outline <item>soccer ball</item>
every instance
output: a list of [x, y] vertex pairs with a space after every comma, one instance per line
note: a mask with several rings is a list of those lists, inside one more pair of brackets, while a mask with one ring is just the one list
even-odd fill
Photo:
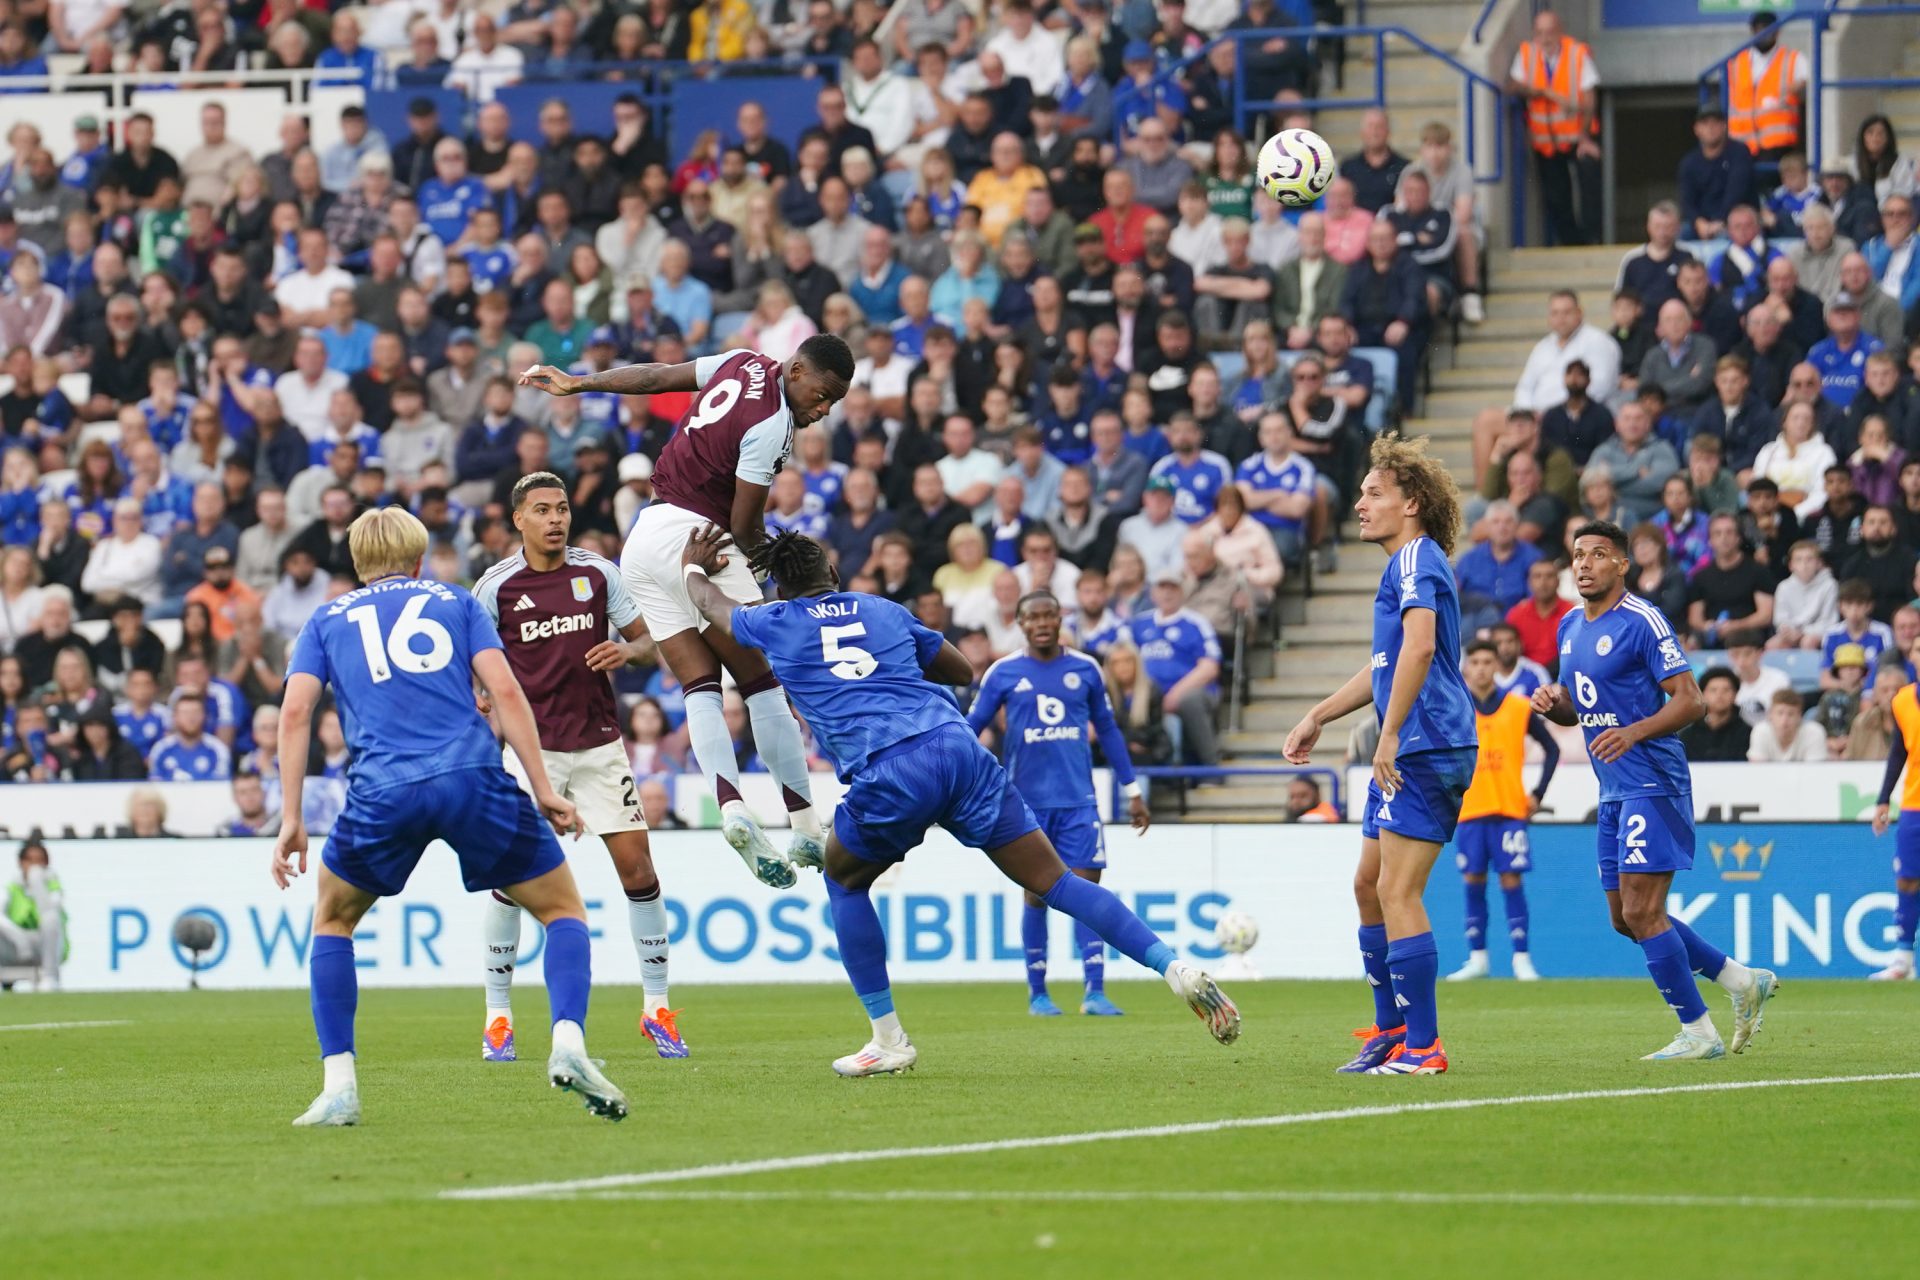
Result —
[[1261, 148], [1257, 159], [1256, 172], [1261, 188], [1284, 207], [1304, 208], [1312, 205], [1324, 194], [1337, 174], [1333, 150], [1319, 134], [1303, 129], [1286, 129], [1270, 137]]
[[1259, 928], [1257, 922], [1250, 914], [1239, 911], [1231, 911], [1222, 915], [1215, 925], [1215, 944], [1224, 951], [1236, 955], [1241, 955], [1249, 951], [1258, 942]]

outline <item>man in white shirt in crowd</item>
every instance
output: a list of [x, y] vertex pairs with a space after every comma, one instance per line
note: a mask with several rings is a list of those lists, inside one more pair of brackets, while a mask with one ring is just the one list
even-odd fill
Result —
[[295, 348], [294, 367], [276, 379], [273, 389], [281, 407], [282, 417], [301, 431], [310, 442], [325, 439], [329, 426], [329, 410], [334, 392], [349, 389], [349, 377], [345, 374], [328, 368], [326, 348], [319, 338], [310, 334], [300, 338]]
[[935, 464], [948, 499], [973, 510], [975, 520], [985, 519], [991, 514], [994, 489], [1003, 472], [1002, 463], [991, 453], [977, 447], [974, 424], [970, 418], [957, 414], [948, 418], [943, 428], [941, 439], [947, 455]]
[[1037, 24], [1031, 0], [1008, 0], [1002, 10], [1002, 27], [986, 44], [985, 51], [997, 54], [1002, 60], [1008, 78], [1025, 77], [1035, 96], [1057, 93], [1064, 74], [1064, 61], [1061, 46], [1051, 32]]
[[453, 61], [445, 82], [446, 87], [463, 90], [473, 102], [491, 103], [499, 89], [518, 82], [524, 71], [524, 56], [519, 49], [499, 41], [496, 22], [483, 12], [472, 18], [467, 46]]
[[890, 155], [910, 139], [914, 125], [913, 96], [910, 82], [887, 68], [877, 45], [870, 39], [861, 39], [853, 45], [849, 58], [849, 71], [842, 84], [847, 104], [847, 119], [871, 132], [881, 157]]
[[909, 380], [915, 362], [895, 351], [891, 332], [885, 325], [870, 325], [866, 333], [866, 355], [856, 362], [851, 387], [865, 387], [871, 396], [873, 409], [881, 418], [899, 421], [905, 412]]
[[330, 299], [334, 289], [344, 289], [351, 293], [357, 283], [352, 275], [330, 263], [330, 244], [323, 229], [307, 228], [299, 232], [297, 253], [301, 268], [289, 274], [275, 286], [274, 297], [282, 309], [285, 322], [296, 327], [318, 328], [328, 324]]
[[1735, 631], [1726, 638], [1728, 660], [1740, 683], [1735, 698], [1742, 716], [1749, 725], [1757, 726], [1765, 722], [1773, 697], [1779, 692], [1791, 690], [1791, 683], [1784, 671], [1762, 665], [1762, 642], [1759, 633], [1752, 631]]
[[[1517, 384], [1510, 406], [1542, 413], [1566, 400], [1565, 369], [1574, 359], [1585, 362], [1589, 371], [1589, 397], [1605, 404], [1617, 389], [1620, 370], [1620, 347], [1609, 335], [1586, 323], [1577, 295], [1570, 289], [1559, 289], [1550, 294], [1548, 302], [1549, 333], [1534, 346]], [[1506, 408], [1492, 407], [1480, 411], [1474, 419], [1474, 474], [1483, 474], [1494, 444], [1504, 427]]]

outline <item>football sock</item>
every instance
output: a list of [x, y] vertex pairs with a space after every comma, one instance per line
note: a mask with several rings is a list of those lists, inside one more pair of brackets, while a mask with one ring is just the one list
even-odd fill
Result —
[[1675, 926], [1653, 937], [1640, 940], [1648, 969], [1654, 983], [1682, 1023], [1690, 1025], [1706, 1015], [1706, 1006], [1693, 977], [1693, 968], [1688, 961], [1688, 950], [1679, 932], [1681, 927], [1675, 921]]
[[1046, 994], [1048, 940], [1048, 907], [1023, 906], [1021, 934], [1026, 965], [1030, 996], [1040, 996]]
[[1438, 966], [1437, 946], [1429, 931], [1389, 942], [1387, 949], [1387, 963], [1395, 1005], [1404, 1015], [1408, 1048], [1425, 1049], [1438, 1041], [1436, 989]]
[[1387, 961], [1388, 943], [1384, 924], [1360, 926], [1358, 936], [1366, 977], [1372, 991], [1375, 1008], [1374, 1026], [1383, 1032], [1404, 1026], [1405, 1018], [1396, 1006]]
[[697, 764], [712, 788], [717, 802], [722, 805], [739, 801], [739, 770], [731, 735], [724, 716], [721, 693], [716, 683], [714, 687], [690, 690], [684, 696], [685, 720], [690, 742]]
[[349, 1088], [357, 1087], [357, 1077], [355, 1065], [355, 1055], [349, 1051], [323, 1056], [323, 1092], [336, 1093]]
[[547, 925], [543, 969], [554, 1023], [569, 1022], [584, 1028], [588, 1006], [590, 987], [590, 951], [588, 931], [583, 921], [572, 917], [560, 917]]
[[821, 834], [821, 824], [811, 802], [809, 773], [805, 748], [799, 724], [789, 707], [784, 691], [776, 684], [745, 696], [755, 747], [768, 770], [781, 787], [791, 823], [796, 830], [816, 837]]
[[511, 990], [519, 943], [522, 911], [519, 905], [495, 891], [490, 893], [483, 907], [483, 934], [485, 953], [485, 988], [487, 1019], [489, 1023], [497, 1016], [506, 1016], [511, 1023]]
[[1920, 892], [1897, 892], [1895, 916], [1897, 936], [1896, 950], [1912, 952], [1915, 946], [1916, 925], [1920, 923]]
[[322, 1058], [354, 1053], [354, 1027], [357, 1005], [357, 975], [352, 938], [333, 935], [314, 936], [310, 949], [310, 1000]]
[[1530, 916], [1524, 886], [1510, 889], [1502, 888], [1505, 904], [1507, 924], [1513, 953], [1523, 954], [1529, 951]]
[[827, 876], [825, 880], [839, 953], [851, 983], [874, 1026], [875, 1039], [881, 1043], [896, 1043], [904, 1036], [894, 1010], [886, 964], [886, 940], [868, 891], [849, 891]]
[[638, 894], [627, 893], [630, 932], [639, 961], [644, 997], [645, 1012], [649, 1014], [668, 1005], [668, 929], [667, 914], [661, 889], [657, 880], [650, 889]]
[[1130, 958], [1164, 976], [1176, 957], [1172, 948], [1163, 942], [1113, 893], [1102, 886], [1080, 878], [1067, 870], [1045, 894], [1046, 905], [1084, 923], [1096, 934]]
[[1745, 991], [1751, 982], [1751, 971], [1743, 964], [1729, 957], [1701, 937], [1682, 921], [1670, 918], [1673, 932], [1678, 935], [1685, 950], [1690, 969], [1731, 992]]
[[1104, 990], [1105, 943], [1083, 922], [1075, 921], [1075, 937], [1082, 962], [1085, 990], [1089, 994], [1101, 994]]
[[1477, 951], [1486, 950], [1486, 928], [1489, 916], [1487, 885], [1485, 880], [1469, 880], [1464, 881], [1465, 895], [1465, 934], [1470, 950]]

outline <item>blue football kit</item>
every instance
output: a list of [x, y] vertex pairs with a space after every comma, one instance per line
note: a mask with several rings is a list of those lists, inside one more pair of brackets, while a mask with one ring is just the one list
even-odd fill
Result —
[[502, 647], [496, 627], [469, 593], [447, 584], [395, 576], [353, 591], [314, 613], [295, 640], [287, 675], [306, 674], [332, 686], [352, 758], [346, 804], [328, 839], [323, 861], [334, 874], [368, 892], [387, 897], [401, 890], [428, 843], [441, 838], [457, 852], [467, 889], [500, 889], [545, 875], [564, 861], [551, 827], [503, 768], [493, 731], [474, 705], [471, 668], [477, 653]]
[[1116, 778], [1124, 785], [1134, 782], [1134, 771], [1107, 697], [1102, 670], [1096, 660], [1079, 651], [1064, 649], [1048, 661], [1021, 650], [989, 666], [967, 719], [976, 734], [986, 728], [1003, 707], [1007, 716], [1002, 755], [1006, 771], [1069, 868], [1098, 868], [1106, 864], [1103, 830], [1094, 794], [1089, 727], [1098, 734]]
[[[1691, 668], [1679, 641], [1659, 608], [1627, 592], [1611, 609], [1590, 622], [1580, 608], [1567, 613], [1559, 628], [1560, 679], [1571, 697], [1587, 745], [1611, 728], [1621, 728], [1655, 714], [1668, 699], [1661, 682]], [[1599, 869], [1603, 889], [1617, 890], [1621, 873], [1670, 872], [1691, 869], [1695, 845], [1689, 769], [1679, 738], [1671, 735], [1638, 742], [1613, 763], [1591, 760], [1600, 786], [1598, 819]]]
[[1396, 762], [1404, 783], [1391, 797], [1370, 781], [1362, 821], [1362, 837], [1375, 838], [1385, 829], [1412, 839], [1444, 844], [1452, 838], [1463, 798], [1473, 778], [1477, 754], [1476, 722], [1471, 696], [1460, 673], [1460, 604], [1457, 586], [1447, 556], [1433, 540], [1423, 536], [1411, 540], [1388, 560], [1374, 605], [1371, 680], [1376, 717], [1383, 722], [1404, 640], [1404, 613], [1421, 608], [1435, 613], [1435, 649], [1427, 679], [1400, 730], [1400, 752]]
[[921, 842], [928, 827], [939, 824], [968, 846], [996, 850], [1040, 826], [997, 762], [978, 741], [950, 693], [927, 679], [923, 671], [940, 651], [944, 639], [895, 603], [861, 593], [836, 593], [734, 609], [730, 629], [739, 643], [762, 651], [846, 789], [832, 831], [850, 852], [869, 861], [896, 861]]

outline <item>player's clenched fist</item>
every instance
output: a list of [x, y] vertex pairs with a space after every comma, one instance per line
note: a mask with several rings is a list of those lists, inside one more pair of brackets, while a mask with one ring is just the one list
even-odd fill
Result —
[[569, 396], [579, 392], [582, 379], [552, 366], [534, 364], [518, 376], [518, 385], [533, 387], [553, 396]]
[[1556, 683], [1536, 688], [1530, 698], [1534, 710], [1543, 715], [1550, 715], [1566, 697], [1565, 687]]

